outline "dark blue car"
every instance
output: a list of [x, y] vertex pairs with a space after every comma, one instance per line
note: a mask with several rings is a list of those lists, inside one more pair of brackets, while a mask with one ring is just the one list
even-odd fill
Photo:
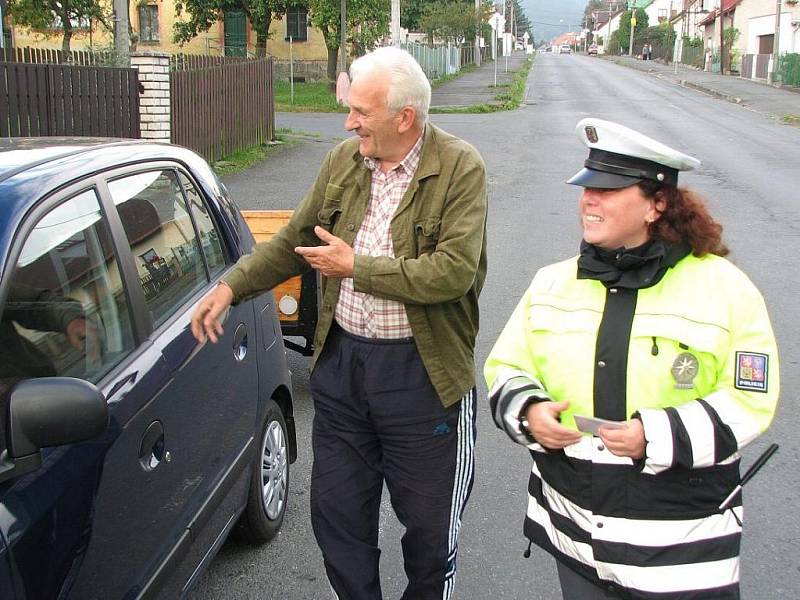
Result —
[[183, 148], [143, 142], [53, 138], [0, 140], [0, 552], [0, 596], [4, 599], [88, 599], [179, 598], [187, 593], [231, 531], [256, 544], [269, 540], [281, 526], [287, 502], [289, 466], [296, 454], [290, 374], [271, 292], [232, 307], [224, 320], [225, 334], [217, 344], [197, 344], [188, 327], [194, 305], [253, 244], [252, 236], [224, 188], [202, 158]]

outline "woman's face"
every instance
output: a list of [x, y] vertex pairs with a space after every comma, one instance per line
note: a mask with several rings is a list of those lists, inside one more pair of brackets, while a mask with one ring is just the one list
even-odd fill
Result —
[[661, 202], [645, 196], [636, 184], [625, 188], [613, 189], [585, 188], [580, 200], [580, 210], [583, 235], [585, 241], [605, 249], [612, 250], [622, 247], [631, 248], [644, 244], [649, 238], [648, 223], [656, 220], [659, 216], [656, 206]]

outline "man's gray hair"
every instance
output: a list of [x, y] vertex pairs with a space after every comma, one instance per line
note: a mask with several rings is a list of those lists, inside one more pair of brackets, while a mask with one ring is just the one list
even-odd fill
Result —
[[387, 101], [387, 106], [390, 112], [396, 113], [406, 106], [415, 108], [417, 124], [422, 125], [426, 124], [431, 98], [431, 86], [425, 74], [413, 56], [406, 51], [395, 47], [381, 47], [355, 60], [350, 67], [350, 75], [353, 82], [362, 77], [366, 77], [376, 73], [387, 73], [389, 77], [389, 87]]

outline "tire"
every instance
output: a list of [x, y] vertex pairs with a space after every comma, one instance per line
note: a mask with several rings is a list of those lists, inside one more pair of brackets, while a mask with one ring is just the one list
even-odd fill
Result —
[[237, 538], [250, 544], [264, 544], [273, 538], [278, 532], [282, 524], [288, 502], [289, 472], [289, 453], [285, 420], [281, 410], [274, 401], [270, 400], [267, 405], [265, 416], [259, 431], [256, 453], [251, 466], [250, 482], [246, 507], [238, 522], [235, 532]]

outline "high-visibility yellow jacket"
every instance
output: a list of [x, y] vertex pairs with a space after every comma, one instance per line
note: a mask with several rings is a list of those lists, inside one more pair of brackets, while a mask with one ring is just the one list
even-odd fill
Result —
[[[534, 457], [525, 530], [528, 537], [583, 574], [634, 597], [680, 598], [702, 589], [704, 598], [738, 598], [741, 495], [726, 512], [716, 508], [739, 482], [739, 450], [767, 428], [774, 414], [779, 390], [779, 371], [776, 345], [763, 299], [749, 279], [726, 259], [711, 255], [700, 258], [688, 255], [652, 287], [639, 290], [608, 288], [596, 280], [578, 279], [576, 258], [540, 269], [515, 310], [489, 356], [485, 370], [495, 422], [514, 439], [529, 446]], [[570, 401], [569, 409], [561, 414], [561, 424], [575, 429], [575, 414], [623, 421], [635, 415], [641, 417], [647, 442], [645, 458], [640, 462], [611, 454], [597, 437], [588, 436], [562, 451], [548, 451], [519, 432], [519, 414], [533, 395], [538, 400]]]

